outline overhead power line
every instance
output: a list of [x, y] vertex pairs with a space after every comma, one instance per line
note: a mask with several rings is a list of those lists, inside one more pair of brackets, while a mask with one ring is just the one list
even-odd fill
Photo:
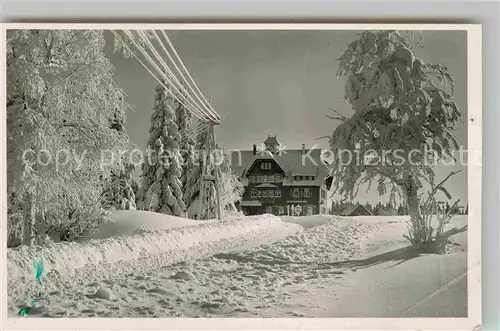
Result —
[[220, 121], [220, 115], [218, 115], [217, 113], [212, 107], [203, 94], [190, 74], [188, 70], [182, 61], [180, 57], [165, 32], [165, 31], [161, 30], [161, 34], [165, 39], [170, 48], [171, 48], [174, 55], [178, 60], [180, 64], [183, 69], [187, 74], [191, 82], [196, 90], [201, 96], [205, 102], [205, 103], [210, 109], [213, 113], [217, 114], [217, 116]]
[[[122, 30], [124, 34], [149, 64], [149, 66], [144, 63], [134, 51], [130, 48], [125, 40], [116, 31], [112, 31], [115, 36], [121, 40], [127, 50], [158, 82], [163, 88], [172, 93], [173, 97], [196, 117], [203, 122], [210, 122], [216, 124], [220, 124], [220, 116], [216, 113], [208, 102], [202, 102], [206, 99], [199, 89], [185, 66], [179, 58], [177, 58], [185, 72], [176, 64], [172, 56], [154, 31], [153, 36], [160, 46], [175, 69], [181, 77], [181, 80], [188, 85], [184, 86], [160, 54], [148, 37], [142, 30], [136, 32], [144, 43], [136, 41], [134, 34], [128, 30]], [[141, 44], [146, 44], [158, 62], [160, 62], [160, 66], [156, 62]], [[165, 33], [161, 31], [175, 54], [174, 57], [179, 57], [176, 52]]]
[[[155, 48], [154, 46], [145, 34], [141, 31], [136, 31], [145, 43], [146, 43], [153, 53], [153, 54], [163, 67], [166, 72], [170, 74], [173, 81], [172, 85], [175, 86], [177, 91], [181, 90], [180, 93], [190, 98], [190, 100], [186, 98], [186, 101], [193, 107], [198, 109], [201, 113], [209, 118], [213, 121], [218, 121], [217, 117], [210, 113], [207, 108], [200, 107], [192, 97], [173, 72], [169, 67], [167, 63], [163, 60], [161, 56]], [[142, 46], [139, 44], [140, 48]]]
[[[169, 91], [170, 90], [161, 79], [156, 76], [153, 72], [130, 48], [123, 39], [117, 32], [113, 31], [112, 31], [116, 38], [123, 41], [124, 46], [127, 50], [148, 72], [162, 87]], [[174, 98], [187, 109], [193, 113], [196, 117], [202, 120], [203, 120], [204, 116], [200, 111], [187, 105], [183, 102], [178, 97], [174, 95]]]
[[[178, 88], [171, 82], [169, 77], [161, 70], [155, 62], [144, 49], [139, 43], [137, 43], [133, 35], [130, 31], [126, 30], [124, 32], [131, 41], [132, 43], [146, 59], [149, 63], [160, 76], [163, 80], [159, 79], [153, 73], [153, 75], [157, 80], [167, 91], [171, 91], [173, 87], [175, 90], [173, 94], [174, 98], [180, 103], [188, 109], [193, 112], [193, 114], [203, 120], [207, 120], [207, 117], [205, 113], [197, 107], [192, 107], [187, 99], [183, 94], [179, 92]], [[163, 81], [164, 81], [171, 85], [171, 87], [167, 87]], [[184, 99], [184, 102], [181, 101], [180, 98]], [[131, 54], [135, 54], [133, 50]], [[148, 70], [150, 73], [152, 71]]]

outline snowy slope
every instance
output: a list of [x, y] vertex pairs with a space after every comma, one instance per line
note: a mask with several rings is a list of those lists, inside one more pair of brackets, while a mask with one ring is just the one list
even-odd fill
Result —
[[[291, 236], [281, 235], [282, 240], [274, 241], [254, 235], [258, 242], [240, 248], [236, 242], [230, 246], [238, 249], [221, 251], [208, 257], [171, 264], [159, 265], [152, 269], [138, 267], [130, 271], [109, 273], [106, 278], [99, 281], [83, 279], [62, 284], [57, 291], [48, 294], [43, 300], [47, 309], [41, 316], [64, 317], [160, 317], [177, 316], [192, 317], [245, 315], [290, 316], [291, 310], [285, 310], [275, 313], [272, 307], [278, 307], [291, 298], [307, 293], [309, 287], [324, 284], [333, 286], [343, 278], [345, 272], [335, 267], [325, 269], [320, 263], [354, 258], [362, 254], [361, 243], [378, 229], [376, 225], [358, 222], [348, 218], [331, 216], [304, 218], [297, 221], [310, 227]], [[274, 230], [291, 228], [297, 230], [298, 225], [277, 221]]]
[[34, 282], [34, 273], [33, 262], [43, 258], [45, 271], [43, 281], [43, 291], [56, 290], [62, 286], [104, 279], [111, 274], [120, 274], [141, 271], [154, 270], [159, 267], [182, 261], [207, 257], [219, 253], [248, 249], [279, 240], [302, 231], [300, 226], [283, 222], [277, 217], [270, 215], [261, 215], [257, 217], [244, 217], [227, 220], [208, 222], [163, 230], [152, 230], [142, 229], [132, 236], [118, 236], [110, 238], [79, 243], [59, 243], [43, 246], [9, 249], [7, 253], [9, 300], [18, 300], [27, 296]]
[[[254, 245], [208, 254], [196, 259], [181, 260], [172, 264], [156, 264], [150, 269], [151, 259], [138, 260], [138, 266], [129, 270], [109, 269], [109, 273], [97, 281], [87, 276], [60, 283], [56, 291], [45, 291], [42, 300], [43, 306], [33, 317], [305, 317], [343, 317], [462, 316], [466, 305], [467, 292], [463, 279], [452, 280], [467, 270], [466, 260], [467, 234], [463, 233], [452, 237], [459, 243], [449, 255], [410, 256], [398, 254], [399, 248], [409, 246], [402, 236], [406, 231], [406, 217], [396, 216], [372, 217], [341, 217], [321, 216], [284, 218], [287, 223], [301, 224], [305, 229], [275, 242], [262, 240]], [[467, 217], [452, 222], [449, 227], [459, 227], [467, 223]], [[12, 315], [16, 314], [12, 300], [10, 306]]]

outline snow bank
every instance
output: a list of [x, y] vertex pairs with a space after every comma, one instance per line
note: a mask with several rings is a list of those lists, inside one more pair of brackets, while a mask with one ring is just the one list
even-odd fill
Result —
[[278, 241], [303, 230], [301, 226], [287, 223], [272, 215], [260, 215], [255, 217], [243, 217], [220, 221], [215, 221], [158, 231], [145, 230], [132, 236], [116, 237], [79, 243], [58, 243], [42, 246], [13, 248], [7, 251], [9, 301], [16, 299], [25, 299], [26, 292], [30, 292], [35, 280], [33, 262], [43, 258], [44, 264], [43, 291], [57, 290], [61, 286], [95, 281], [109, 277], [110, 273], [130, 273], [135, 271], [152, 269], [190, 259], [204, 258], [218, 253], [239, 251]]
[[88, 235], [93, 239], [102, 239], [119, 236], [129, 236], [133, 235], [139, 230], [167, 230], [187, 226], [200, 225], [208, 221], [198, 221], [154, 212], [133, 210], [119, 210], [107, 216], [107, 221], [101, 224], [95, 233]]

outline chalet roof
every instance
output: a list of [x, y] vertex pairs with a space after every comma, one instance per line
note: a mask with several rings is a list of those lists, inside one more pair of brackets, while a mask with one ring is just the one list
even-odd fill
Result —
[[[302, 149], [290, 150], [287, 149], [280, 153], [273, 154], [268, 151], [258, 152], [254, 156], [252, 150], [234, 152], [230, 154], [231, 167], [237, 176], [247, 178], [247, 172], [256, 160], [274, 160], [282, 169], [286, 176], [283, 185], [305, 185], [320, 186], [324, 185], [324, 181], [328, 174], [328, 170], [321, 158], [321, 149], [316, 149], [306, 150], [304, 155]], [[315, 175], [315, 181], [293, 181], [293, 174]], [[238, 161], [241, 156], [241, 162]]]
[[343, 210], [340, 215], [345, 216], [350, 216], [355, 213], [354, 212], [360, 208], [367, 214], [365, 215], [372, 215], [370, 211], [369, 211], [362, 205], [358, 203], [358, 204], [351, 206], [348, 207]]

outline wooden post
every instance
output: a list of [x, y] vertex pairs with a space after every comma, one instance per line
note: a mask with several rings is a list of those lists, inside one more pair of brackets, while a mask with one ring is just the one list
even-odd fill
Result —
[[205, 178], [207, 163], [207, 151], [209, 143], [208, 141], [204, 150], [204, 153], [202, 161], [202, 171], [200, 183], [199, 200], [199, 209], [197, 217], [198, 220], [202, 219], [201, 218], [203, 207], [203, 198], [205, 186]]
[[[209, 123], [209, 131], [208, 138], [206, 143], [205, 154], [203, 157], [203, 161], [201, 179], [200, 185], [199, 202], [199, 206], [198, 219], [201, 219], [201, 216], [203, 208], [204, 191], [206, 187], [205, 181], [209, 186], [212, 181], [215, 186], [217, 215], [217, 219], [222, 220], [220, 199], [219, 176], [220, 165], [216, 164], [214, 166], [214, 176], [207, 176], [207, 167], [208, 159], [211, 155], [212, 151], [216, 149], [216, 141], [215, 136], [214, 123]], [[212, 205], [211, 201], [211, 197], [208, 197], [208, 205], [207, 203], [208, 212], [210, 212]]]
[[[220, 197], [220, 180], [219, 175], [220, 165], [216, 162], [214, 170], [215, 181], [214, 182], [216, 194], [216, 199], [217, 217], [220, 221], [222, 218], [221, 212]], [[212, 139], [214, 146], [214, 150], [215, 150], [217, 146], [216, 147], [215, 129], [213, 123], [211, 126], [211, 133]]]

